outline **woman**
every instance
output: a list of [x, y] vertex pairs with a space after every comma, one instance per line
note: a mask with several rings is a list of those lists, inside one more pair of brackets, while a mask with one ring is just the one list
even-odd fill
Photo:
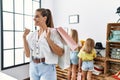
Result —
[[26, 40], [26, 38], [30, 31], [29, 29], [25, 29], [23, 36], [24, 47], [25, 53], [28, 58], [29, 56], [31, 60], [30, 63], [30, 79], [33, 80], [57, 80], [56, 75], [56, 69], [55, 64], [59, 63], [58, 62], [58, 56], [62, 56], [63, 52], [63, 45], [61, 41], [60, 37], [56, 31], [57, 30], [51, 29], [49, 29], [55, 27], [53, 26], [53, 22], [51, 12], [49, 9], [45, 9], [41, 8], [42, 9], [37, 9], [35, 15], [34, 19], [35, 23], [36, 24], [34, 25], [39, 27], [39, 30], [32, 33], [28, 38], [28, 40]]

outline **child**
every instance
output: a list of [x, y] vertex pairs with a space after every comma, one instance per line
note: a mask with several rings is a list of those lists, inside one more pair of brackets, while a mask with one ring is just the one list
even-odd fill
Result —
[[93, 39], [89, 38], [85, 41], [85, 42], [84, 46], [83, 46], [78, 55], [79, 59], [79, 64], [78, 68], [81, 73], [82, 71], [82, 80], [92, 80], [92, 71], [94, 68], [93, 60], [96, 56], [96, 50], [94, 48], [94, 44], [95, 44]]
[[[78, 50], [79, 52], [78, 48], [73, 51], [70, 51], [70, 60], [71, 64], [69, 69], [68, 70], [68, 80], [76, 80], [76, 73], [78, 69], [77, 70], [78, 63], [78, 59], [77, 54], [78, 56]], [[76, 30], [75, 29], [71, 29], [71, 34], [70, 35], [77, 44], [78, 42], [78, 34]]]

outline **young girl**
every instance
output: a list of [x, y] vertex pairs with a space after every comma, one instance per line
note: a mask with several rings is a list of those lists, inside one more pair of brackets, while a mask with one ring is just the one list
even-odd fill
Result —
[[[68, 80], [76, 80], [76, 75], [78, 63], [78, 59], [77, 54], [78, 56], [78, 50], [79, 52], [78, 48], [75, 50], [70, 52], [70, 59], [71, 65], [69, 69], [68, 70]], [[78, 42], [78, 34], [76, 30], [75, 29], [71, 29], [71, 34], [70, 35], [77, 44]]]
[[79, 67], [78, 68], [81, 73], [82, 71], [82, 80], [92, 80], [92, 77], [91, 79], [92, 75], [92, 71], [94, 68], [93, 60], [96, 56], [96, 50], [94, 48], [94, 44], [95, 44], [93, 39], [89, 38], [85, 41], [85, 42], [84, 46], [83, 46], [78, 55], [79, 59]]

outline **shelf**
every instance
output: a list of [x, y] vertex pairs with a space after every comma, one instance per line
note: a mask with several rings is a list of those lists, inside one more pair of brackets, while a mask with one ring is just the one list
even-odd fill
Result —
[[57, 80], [66, 80], [67, 78], [67, 74], [68, 70], [66, 69], [62, 70], [64, 69], [61, 69], [57, 64], [56, 66], [56, 70], [57, 76]]
[[105, 57], [96, 57], [95, 59], [95, 63], [96, 65], [100, 65], [104, 66]]
[[107, 40], [106, 42], [108, 43], [115, 44], [120, 44], [120, 40], [119, 42], [111, 41]]
[[106, 26], [114, 27], [112, 26], [116, 27], [120, 26], [120, 23], [110, 23]]
[[105, 57], [96, 57], [95, 60], [98, 60], [105, 61]]
[[[107, 28], [106, 41], [106, 57], [104, 63], [105, 64], [104, 69], [104, 74], [108, 74], [110, 72], [116, 71], [115, 70], [117, 71], [120, 70], [120, 67], [119, 67], [115, 64], [120, 63], [120, 59], [110, 58], [110, 56], [112, 53], [112, 49], [116, 48], [114, 49], [120, 49], [120, 41], [110, 41], [109, 38], [111, 35], [112, 31], [116, 31], [120, 30], [120, 23], [108, 23]], [[110, 69], [113, 70], [113, 71], [110, 71]], [[113, 65], [113, 63], [114, 63], [114, 64]]]
[[106, 40], [107, 44], [107, 47], [112, 48], [120, 48], [120, 42], [107, 41]]
[[109, 58], [108, 61], [116, 62], [120, 62], [120, 59], [117, 59]]

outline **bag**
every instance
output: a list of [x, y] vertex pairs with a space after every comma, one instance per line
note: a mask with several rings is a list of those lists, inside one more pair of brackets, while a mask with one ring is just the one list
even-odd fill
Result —
[[111, 58], [120, 59], [120, 49], [116, 48], [112, 48], [114, 49], [111, 49]]
[[64, 54], [62, 56], [58, 57], [58, 66], [62, 69], [66, 69], [70, 67], [70, 48], [66, 45], [64, 43], [64, 48], [63, 48], [64, 50]]
[[103, 66], [99, 65], [94, 65], [94, 68], [92, 72], [94, 75], [101, 75], [99, 74], [103, 73], [103, 69], [104, 71]]
[[82, 80], [82, 75], [79, 71], [77, 75], [77, 80]]
[[109, 40], [112, 41], [120, 41], [120, 31], [118, 30], [114, 31], [113, 30], [111, 34], [110, 35]]
[[67, 34], [67, 31], [66, 33], [62, 27], [58, 27], [60, 28], [57, 28], [57, 30], [60, 35], [65, 42], [71, 49], [72, 50], [76, 50], [74, 49], [78, 48], [78, 44]]
[[77, 48], [78, 46], [75, 42], [67, 33], [68, 32], [65, 32], [63, 28], [60, 27], [56, 29], [60, 36], [61, 36], [63, 45], [64, 53], [61, 57], [58, 57], [58, 66], [62, 69], [66, 69], [70, 67], [70, 48], [73, 50]]

